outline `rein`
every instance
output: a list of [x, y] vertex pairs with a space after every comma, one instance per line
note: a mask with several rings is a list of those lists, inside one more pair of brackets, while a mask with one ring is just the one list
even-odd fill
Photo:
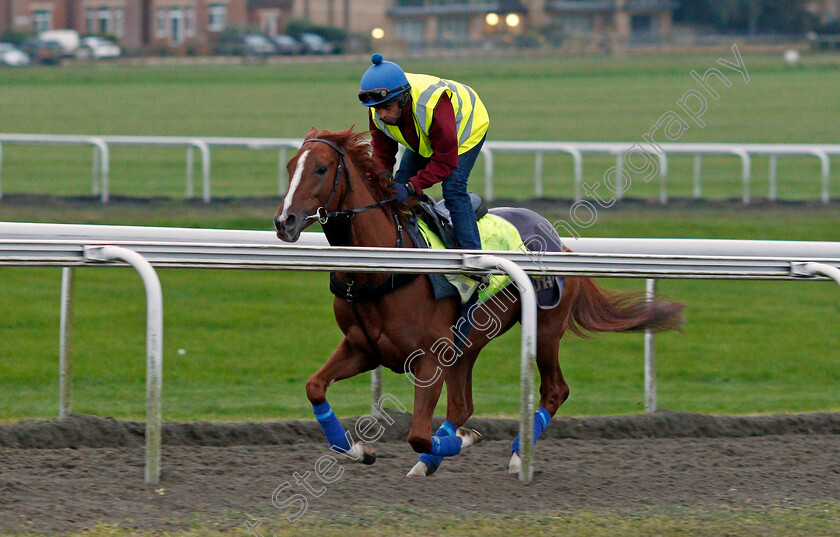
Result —
[[[412, 281], [419, 275], [415, 274], [392, 274], [379, 284], [372, 284], [368, 283], [356, 284], [353, 275], [348, 273], [348, 278], [346, 282], [339, 280], [334, 273], [330, 273], [330, 289], [333, 294], [348, 301], [355, 306], [355, 302], [375, 300]], [[315, 214], [306, 218], [310, 219], [317, 218], [322, 225], [332, 225], [329, 220], [335, 218], [345, 218], [352, 219], [356, 214], [394, 202], [393, 198], [362, 207], [353, 209], [327, 212], [326, 208], [335, 197], [342, 172], [346, 175], [348, 185], [350, 180], [345, 161], [345, 151], [332, 141], [320, 138], [309, 138], [302, 143], [320, 142], [329, 146], [339, 154], [339, 160], [331, 193], [323, 206], [319, 207]], [[396, 248], [405, 247], [404, 229], [396, 212], [392, 209], [392, 214], [397, 230]]]
[[[396, 200], [396, 198], [392, 198], [359, 208], [337, 211], [328, 212], [326, 208], [330, 203], [335, 195], [338, 187], [340, 177], [344, 168], [346, 171], [345, 151], [332, 141], [320, 138], [309, 138], [302, 143], [317, 142], [321, 142], [326, 144], [336, 151], [339, 155], [339, 162], [337, 167], [333, 185], [330, 195], [324, 205], [318, 208], [315, 214], [308, 216], [307, 219], [312, 219], [317, 218], [322, 225], [327, 223], [330, 218], [343, 217], [347, 217], [351, 218], [357, 214], [365, 211], [383, 206]], [[349, 184], [349, 172], [346, 172], [348, 180]]]
[[[343, 299], [348, 302], [360, 328], [371, 351], [380, 363], [385, 363], [374, 340], [370, 334], [358, 309], [358, 302], [376, 300], [405, 285], [417, 278], [420, 274], [393, 273], [383, 281], [377, 284], [366, 283], [356, 284], [353, 274], [347, 273], [347, 281], [341, 281], [334, 272], [330, 272], [330, 290], [335, 296]], [[319, 142], [327, 144], [339, 154], [339, 161], [336, 172], [331, 193], [324, 205], [318, 208], [315, 214], [307, 217], [307, 219], [317, 218], [322, 225], [326, 226], [331, 218], [347, 218], [350, 222], [356, 214], [388, 204], [397, 200], [393, 198], [362, 207], [346, 210], [328, 212], [326, 209], [336, 194], [343, 169], [349, 186], [350, 177], [346, 167], [344, 150], [332, 141], [319, 138], [310, 138], [302, 143]], [[404, 230], [396, 211], [392, 209], [392, 215], [396, 224], [397, 234], [396, 248], [405, 248]]]

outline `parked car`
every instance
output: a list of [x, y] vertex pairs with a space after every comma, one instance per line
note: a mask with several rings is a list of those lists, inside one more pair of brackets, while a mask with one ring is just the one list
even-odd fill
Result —
[[8, 66], [20, 66], [30, 64], [30, 57], [11, 43], [0, 43], [0, 64]]
[[20, 49], [28, 55], [33, 63], [56, 65], [61, 63], [64, 57], [64, 49], [57, 41], [45, 41], [38, 38], [28, 38], [21, 43]]
[[101, 37], [92, 36], [82, 38], [79, 48], [76, 52], [76, 57], [82, 59], [94, 59], [115, 58], [121, 56], [122, 52], [121, 48], [113, 42]]
[[74, 30], [64, 29], [60, 29], [56, 30], [50, 30], [41, 32], [38, 36], [38, 39], [45, 41], [49, 41], [58, 43], [62, 50], [62, 54], [66, 57], [71, 57], [74, 55], [80, 44], [80, 37], [78, 32]]
[[328, 54], [332, 52], [333, 48], [323, 37], [317, 34], [309, 33], [301, 33], [299, 37], [300, 41], [304, 44], [306, 53], [317, 54]]
[[270, 40], [261, 34], [234, 35], [222, 36], [216, 48], [216, 54], [221, 55], [246, 56], [268, 56], [275, 53], [275, 47]]
[[248, 34], [243, 37], [244, 51], [245, 55], [252, 56], [267, 56], [275, 53], [275, 47], [269, 39], [262, 35], [258, 34]]
[[278, 54], [285, 55], [293, 55], [302, 53], [304, 50], [304, 45], [289, 35], [285, 35], [281, 34], [270, 37], [270, 39], [274, 45]]

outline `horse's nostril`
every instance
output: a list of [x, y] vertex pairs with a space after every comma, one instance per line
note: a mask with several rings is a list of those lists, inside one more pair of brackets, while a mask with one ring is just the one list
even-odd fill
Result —
[[287, 216], [283, 224], [286, 229], [290, 229], [294, 228], [296, 219], [294, 215], [291, 215]]

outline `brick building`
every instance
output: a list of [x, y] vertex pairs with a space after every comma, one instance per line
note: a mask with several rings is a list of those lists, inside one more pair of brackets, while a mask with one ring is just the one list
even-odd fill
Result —
[[[212, 43], [223, 29], [229, 26], [253, 25], [266, 35], [284, 33], [289, 20], [305, 18], [317, 25], [338, 27], [349, 33], [370, 36], [378, 50], [416, 50], [427, 48], [516, 44], [518, 37], [556, 35], [594, 49], [615, 47], [637, 42], [656, 41], [672, 33], [672, 13], [679, 3], [668, 0], [370, 0], [363, 1], [336, 0], [0, 0], [0, 29], [37, 30], [71, 28], [82, 34], [103, 33], [115, 36], [121, 45], [130, 50], [168, 45]], [[834, 4], [839, 0], [824, 0], [813, 4]]]
[[679, 2], [666, 0], [372, 0], [364, 3], [347, 0], [294, 0], [292, 17], [306, 18], [316, 24], [334, 26], [359, 34], [374, 36], [376, 47], [383, 50], [391, 49], [416, 50], [427, 48], [453, 48], [465, 46], [487, 46], [522, 43], [529, 34], [554, 34], [592, 48], [650, 42], [669, 37], [672, 31], [672, 15]]
[[120, 45], [129, 50], [138, 50], [159, 45], [179, 45], [191, 42], [202, 44], [212, 42], [228, 25], [245, 26], [248, 21], [248, 0], [0, 0], [0, 30], [39, 31], [54, 29], [75, 29], [81, 34], [107, 34], [115, 37]]

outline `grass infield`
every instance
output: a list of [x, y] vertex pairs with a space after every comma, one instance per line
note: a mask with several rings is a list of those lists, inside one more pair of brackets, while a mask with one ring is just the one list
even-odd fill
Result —
[[[301, 272], [220, 271], [160, 269], [164, 295], [164, 420], [267, 420], [310, 417], [311, 411], [304, 392], [304, 382], [332, 353], [341, 337], [334, 321], [326, 274]], [[688, 306], [685, 331], [657, 336], [659, 406], [676, 410], [740, 414], [840, 410], [840, 367], [834, 322], [840, 312], [837, 285], [827, 282], [751, 282], [662, 280], [659, 292]], [[144, 417], [145, 298], [140, 278], [130, 269], [85, 268], [77, 270], [74, 336], [74, 411], [136, 420]], [[0, 277], [0, 377], [0, 421], [55, 417], [57, 413], [59, 268], [1, 268]], [[662, 208], [628, 204], [601, 213], [589, 236], [838, 240], [838, 208], [805, 205], [743, 208], [721, 204]], [[267, 229], [278, 200], [239, 200], [207, 206], [171, 201], [143, 201], [99, 206], [96, 201], [50, 199], [38, 203], [1, 205], [4, 219], [16, 220], [254, 229]], [[569, 335], [561, 343], [560, 360], [573, 394], [559, 412], [565, 415], [620, 414], [643, 412], [642, 335], [600, 335], [586, 341]], [[516, 329], [487, 346], [475, 368], [476, 415], [515, 417], [519, 398], [519, 333]], [[335, 384], [330, 390], [330, 403], [345, 416], [365, 414], [369, 409], [368, 375]], [[385, 372], [385, 389], [410, 404], [412, 386], [404, 377]], [[601, 280], [608, 289], [644, 289], [640, 280]], [[538, 208], [550, 221], [562, 216], [563, 209]]]
[[[797, 67], [786, 66], [778, 56], [741, 55], [751, 81], [716, 62], [727, 55], [574, 59], [557, 57], [480, 60], [404, 60], [406, 70], [434, 73], [468, 83], [480, 93], [492, 116], [490, 139], [638, 141], [665, 112], [680, 111], [676, 100], [698, 85], [689, 72], [720, 68], [732, 84], [716, 86], [721, 98], [709, 101], [702, 128], [693, 123], [679, 141], [784, 142], [837, 142], [835, 125], [825, 113], [826, 103], [836, 103], [840, 61], [836, 55], [806, 56]], [[296, 62], [269, 65], [158, 67], [104, 66], [0, 71], [0, 108], [5, 132], [211, 136], [302, 136], [312, 125], [332, 130], [367, 124], [354, 94], [367, 60]], [[216, 419], [286, 419], [311, 415], [302, 388], [307, 377], [327, 358], [341, 338], [333, 319], [326, 275], [317, 273], [161, 270], [165, 305], [164, 368], [164, 419], [173, 420]], [[686, 331], [657, 338], [660, 406], [702, 412], [763, 413], [838, 410], [840, 370], [834, 321], [838, 312], [837, 289], [829, 283], [663, 281], [658, 288], [665, 294], [688, 305]], [[183, 200], [184, 154], [179, 150], [113, 148], [111, 179], [115, 202], [103, 207], [90, 198], [90, 149], [3, 145], [1, 220], [268, 229], [276, 205], [277, 155], [271, 151], [223, 150], [213, 152], [213, 191], [224, 198], [208, 206]], [[740, 164], [733, 158], [703, 159], [704, 195], [717, 201], [658, 205], [632, 201], [599, 211], [595, 225], [581, 231], [585, 236], [840, 240], [837, 206], [812, 204], [819, 194], [817, 159], [779, 159], [780, 196], [801, 201], [745, 207], [725, 200], [740, 198]], [[140, 280], [129, 270], [87, 269], [78, 270], [74, 349], [74, 410], [129, 419], [143, 417], [145, 304]], [[0, 421], [55, 416], [57, 406], [59, 269], [0, 269]], [[560, 413], [575, 415], [642, 412], [642, 337], [635, 334], [564, 340], [559, 354], [573, 394]], [[513, 416], [518, 409], [518, 331], [488, 346], [476, 367], [476, 411], [481, 416]], [[501, 155], [496, 160], [496, 195], [515, 204], [533, 195], [532, 158]], [[546, 197], [536, 208], [552, 221], [567, 217], [572, 165], [560, 156], [548, 156], [545, 161]], [[330, 401], [344, 416], [367, 412], [367, 375], [341, 383], [330, 391]], [[670, 160], [670, 193], [687, 196], [690, 191], [692, 158]], [[637, 200], [656, 197], [656, 182], [635, 181], [626, 196]], [[585, 157], [586, 179], [597, 181], [614, 162]], [[384, 387], [409, 402], [410, 383], [387, 372]], [[767, 162], [756, 158], [753, 180], [756, 195], [766, 189]], [[641, 281], [604, 281], [609, 289], [642, 289]], [[478, 165], [470, 188], [481, 193], [483, 173]]]

